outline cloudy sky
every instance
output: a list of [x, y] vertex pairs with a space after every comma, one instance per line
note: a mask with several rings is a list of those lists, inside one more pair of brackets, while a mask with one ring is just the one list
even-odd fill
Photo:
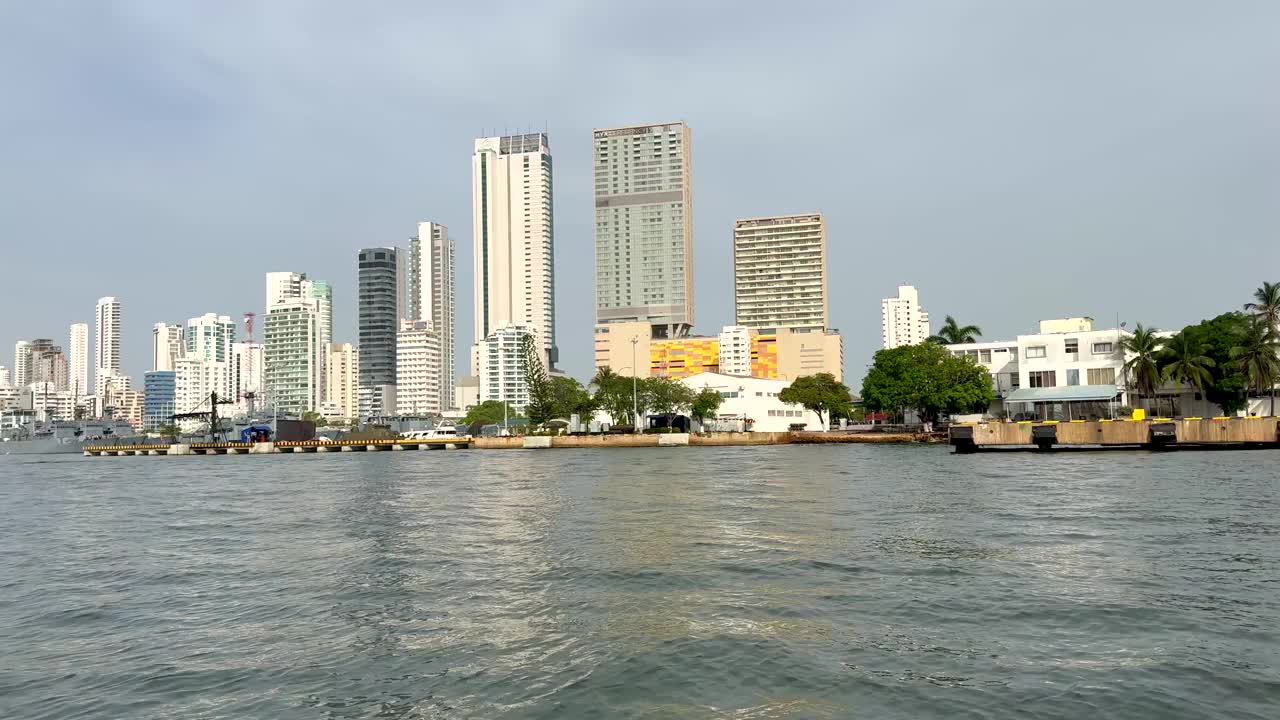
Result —
[[471, 341], [470, 153], [476, 135], [548, 128], [555, 160], [556, 264], [562, 366], [581, 378], [592, 372], [593, 256], [590, 147], [592, 128], [684, 118], [693, 130], [697, 326], [706, 333], [732, 321], [731, 228], [736, 217], [821, 210], [828, 220], [832, 321], [845, 334], [846, 370], [856, 384], [879, 343], [879, 299], [910, 281], [935, 319], [950, 313], [997, 339], [1032, 329], [1039, 318], [1082, 314], [1172, 328], [1239, 306], [1262, 280], [1280, 280], [1280, 4], [1270, 0], [1224, 2], [836, 1], [463, 2], [91, 2], [48, 0], [0, 3], [0, 364], [11, 366], [14, 341], [42, 335], [65, 341], [68, 323], [91, 320], [96, 298], [116, 294], [125, 304], [125, 371], [137, 377], [149, 369], [151, 325], [211, 312], [263, 312], [263, 271], [296, 270], [335, 282], [336, 340], [355, 340], [355, 252], [360, 246], [403, 244], [421, 218], [448, 224], [458, 244], [459, 358]]

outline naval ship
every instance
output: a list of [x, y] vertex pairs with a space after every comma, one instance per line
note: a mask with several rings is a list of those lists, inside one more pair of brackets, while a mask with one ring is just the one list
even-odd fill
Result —
[[94, 445], [132, 445], [145, 443], [147, 439], [126, 422], [115, 420], [55, 421], [47, 423], [34, 422], [17, 427], [0, 430], [0, 455], [72, 453], [82, 453], [85, 446]]

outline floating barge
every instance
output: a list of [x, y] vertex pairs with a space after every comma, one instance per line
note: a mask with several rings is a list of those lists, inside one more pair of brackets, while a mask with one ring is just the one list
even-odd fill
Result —
[[324, 440], [261, 442], [237, 442], [104, 446], [87, 446], [82, 453], [86, 456], [155, 456], [265, 454], [296, 453], [363, 452], [450, 449], [466, 449], [472, 446], [472, 438], [463, 436], [454, 438], [354, 440]]
[[955, 424], [949, 430], [949, 443], [961, 454], [995, 450], [1116, 449], [1217, 449], [1280, 448], [1280, 420], [1275, 417], [1252, 417], [1179, 418], [1154, 418], [1143, 420], [1037, 421], [975, 423]]

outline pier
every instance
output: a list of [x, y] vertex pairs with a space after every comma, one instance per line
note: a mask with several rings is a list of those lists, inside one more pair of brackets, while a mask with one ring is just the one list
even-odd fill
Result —
[[1145, 420], [1039, 421], [971, 423], [953, 425], [949, 430], [949, 443], [960, 455], [983, 451], [1026, 449], [1031, 450], [1128, 448], [1133, 449], [1207, 449], [1280, 448], [1280, 421], [1275, 417], [1190, 417], [1186, 418], [1153, 418]]
[[82, 454], [93, 457], [114, 456], [159, 456], [260, 454], [399, 451], [453, 449], [466, 449], [472, 446], [472, 438], [463, 436], [458, 438], [351, 440], [321, 440], [266, 442], [226, 442], [113, 446], [86, 446]]

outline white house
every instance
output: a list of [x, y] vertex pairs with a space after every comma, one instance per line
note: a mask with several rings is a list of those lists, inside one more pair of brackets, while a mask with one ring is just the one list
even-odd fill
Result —
[[722, 398], [716, 419], [707, 423], [707, 429], [766, 432], [784, 432], [790, 430], [792, 425], [802, 425], [804, 430], [820, 431], [824, 428], [817, 414], [798, 405], [788, 404], [778, 399], [778, 394], [790, 385], [790, 381], [726, 375], [718, 373], [702, 373], [678, 380], [697, 392], [708, 387], [719, 392]]

